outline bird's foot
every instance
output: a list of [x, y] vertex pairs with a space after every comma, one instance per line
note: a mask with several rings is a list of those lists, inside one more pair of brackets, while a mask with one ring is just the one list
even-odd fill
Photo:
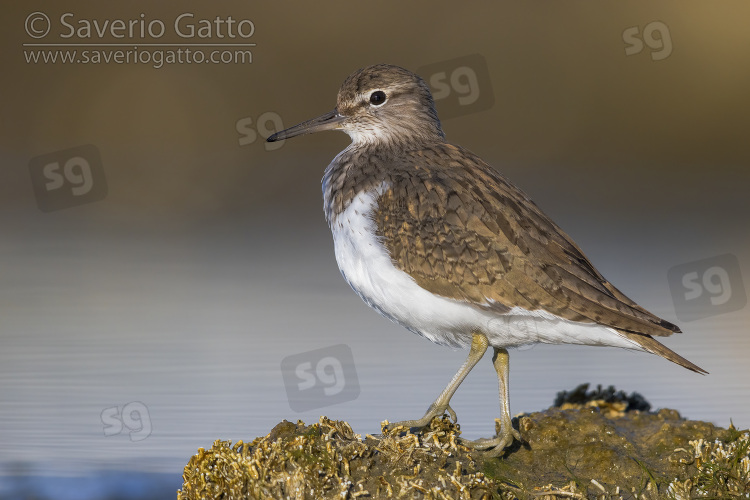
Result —
[[484, 438], [473, 441], [463, 439], [459, 439], [460, 444], [478, 451], [488, 458], [493, 458], [501, 456], [506, 448], [512, 445], [514, 441], [524, 442], [519, 432], [513, 428], [510, 419], [496, 419], [496, 431], [497, 435], [493, 438]]
[[442, 417], [447, 411], [453, 422], [457, 424], [457, 416], [455, 412], [448, 403], [435, 405], [437, 404], [432, 403], [422, 418], [415, 420], [409, 420], [391, 423], [384, 426], [384, 430], [392, 430], [398, 427], [404, 427], [408, 429], [412, 429], [414, 428], [421, 429], [428, 426], [433, 419], [437, 417]]

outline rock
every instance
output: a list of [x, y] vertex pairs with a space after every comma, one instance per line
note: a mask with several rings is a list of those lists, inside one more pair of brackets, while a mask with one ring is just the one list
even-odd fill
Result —
[[513, 419], [525, 442], [514, 444], [501, 458], [487, 459], [459, 443], [460, 428], [446, 416], [432, 421], [429, 427], [414, 435], [401, 428], [361, 439], [347, 423], [322, 417], [317, 424], [280, 422], [267, 436], [255, 439], [252, 443], [216, 441], [210, 450], [199, 449], [184, 469], [184, 486], [178, 493], [178, 500], [281, 498], [308, 499], [329, 498], [426, 498], [433, 499], [548, 498], [641, 498], [750, 497], [750, 433], [720, 428], [709, 423], [685, 420], [675, 410], [645, 411], [629, 408], [629, 401], [636, 401], [639, 408], [650, 407], [643, 397], [599, 389], [588, 394], [580, 387], [570, 393], [574, 398], [557, 395], [559, 406]]

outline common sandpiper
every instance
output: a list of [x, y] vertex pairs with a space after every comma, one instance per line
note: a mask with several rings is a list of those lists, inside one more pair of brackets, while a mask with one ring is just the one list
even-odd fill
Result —
[[508, 391], [508, 349], [538, 343], [610, 346], [654, 353], [697, 373], [708, 373], [655, 340], [681, 331], [677, 326], [643, 309], [607, 281], [566, 233], [536, 206], [526, 194], [472, 152], [446, 142], [430, 90], [421, 77], [398, 66], [379, 64], [356, 71], [341, 84], [335, 110], [270, 136], [271, 142], [325, 130], [342, 130], [353, 140], [327, 167], [322, 181], [325, 217], [332, 231], [337, 263], [346, 281], [370, 307], [411, 331], [441, 345], [470, 348], [468, 358], [422, 418], [389, 424], [420, 429], [447, 411], [455, 422], [456, 415], [449, 403], [455, 391], [490, 346], [494, 352], [492, 360], [499, 379], [501, 413], [496, 437], [463, 443], [494, 457], [521, 436], [511, 422]]

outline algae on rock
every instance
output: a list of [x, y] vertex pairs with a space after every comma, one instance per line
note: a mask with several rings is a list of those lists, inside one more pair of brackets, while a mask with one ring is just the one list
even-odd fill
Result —
[[718, 428], [709, 423], [685, 420], [675, 410], [643, 411], [629, 407], [631, 401], [648, 404], [641, 396], [614, 392], [613, 388], [586, 393], [587, 386], [579, 389], [558, 397], [558, 407], [517, 417], [514, 422], [526, 442], [513, 445], [500, 459], [487, 459], [459, 443], [460, 428], [445, 416], [433, 420], [429, 427], [414, 435], [399, 427], [377, 436], [355, 434], [347, 423], [322, 417], [316, 424], [281, 422], [267, 436], [255, 439], [252, 443], [216, 441], [209, 450], [200, 449], [185, 467], [183, 488], [178, 493], [178, 500], [283, 498], [306, 499], [333, 498], [517, 499], [536, 498], [672, 498], [682, 500], [697, 498], [750, 498], [750, 433]]

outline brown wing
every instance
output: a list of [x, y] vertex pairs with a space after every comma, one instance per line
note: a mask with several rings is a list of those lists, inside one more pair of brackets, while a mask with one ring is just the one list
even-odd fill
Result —
[[626, 297], [597, 271], [574, 242], [521, 191], [472, 153], [449, 144], [437, 144], [428, 148], [408, 153], [396, 167], [389, 171], [391, 188], [379, 198], [375, 222], [395, 265], [413, 277], [420, 286], [436, 294], [504, 312], [515, 305], [531, 310], [542, 309], [566, 319], [584, 322], [595, 322], [627, 332], [645, 335], [667, 336], [680, 331], [678, 327], [653, 315]]

